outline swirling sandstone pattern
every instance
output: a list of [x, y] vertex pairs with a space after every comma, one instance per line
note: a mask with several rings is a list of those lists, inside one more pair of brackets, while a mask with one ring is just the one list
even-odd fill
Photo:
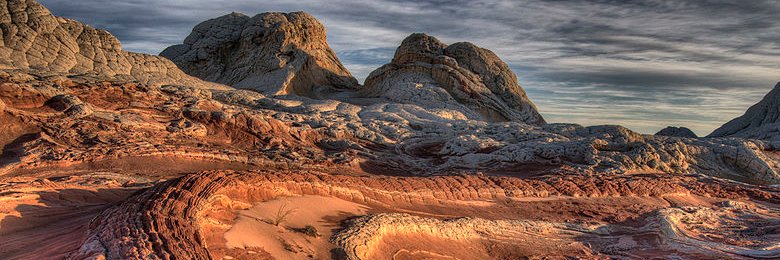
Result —
[[[734, 199], [756, 199], [775, 203], [780, 202], [780, 194], [714, 180], [695, 182], [696, 177], [662, 178], [655, 176], [643, 176], [608, 178], [578, 177], [572, 176], [540, 180], [525, 180], [507, 177], [450, 176], [434, 177], [360, 177], [338, 176], [314, 172], [225, 172], [219, 171], [189, 175], [159, 184], [130, 198], [116, 207], [104, 212], [90, 224], [90, 236], [71, 258], [78, 259], [87, 257], [104, 256], [113, 259], [135, 258], [158, 259], [201, 259], [209, 257], [208, 248], [198, 230], [199, 213], [219, 199], [233, 201], [229, 204], [249, 204], [285, 196], [307, 194], [334, 197], [367, 205], [391, 208], [398, 210], [468, 201], [481, 201], [498, 202], [518, 200], [526, 198], [573, 197], [660, 197], [679, 194], [700, 195], [716, 194], [720, 197], [730, 197]], [[353, 248], [355, 243], [378, 243], [363, 240], [377, 238], [367, 235], [354, 236], [346, 231], [336, 238], [338, 245]], [[453, 236], [470, 236], [467, 229]], [[494, 227], [489, 225], [481, 228], [498, 228], [501, 224]], [[355, 259], [367, 259], [359, 254]]]

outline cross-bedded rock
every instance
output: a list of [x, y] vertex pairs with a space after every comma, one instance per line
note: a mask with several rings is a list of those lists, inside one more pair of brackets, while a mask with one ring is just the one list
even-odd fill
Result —
[[[452, 176], [407, 178], [335, 176], [318, 172], [261, 172], [222, 172], [218, 171], [189, 175], [159, 184], [135, 195], [116, 207], [105, 211], [91, 223], [88, 236], [69, 258], [105, 257], [111, 259], [196, 259], [224, 257], [211, 251], [201, 228], [214, 220], [209, 217], [209, 213], [240, 210], [254, 203], [291, 196], [310, 195], [333, 197], [374, 207], [378, 210], [409, 211], [426, 208], [445, 212], [446, 208], [469, 203], [488, 202], [476, 216], [484, 218], [496, 218], [488, 208], [504, 212], [504, 218], [521, 212], [512, 210], [511, 201], [521, 202], [529, 198], [539, 199], [550, 198], [548, 203], [562, 203], [558, 199], [582, 197], [609, 197], [631, 199], [650, 196], [655, 197], [672, 196], [676, 194], [717, 195], [735, 198], [749, 197], [776, 203], [779, 198], [777, 194], [718, 181], [690, 185], [684, 180], [695, 177], [673, 178], [658, 176], [605, 178], [574, 176], [544, 180], [523, 180], [507, 177]], [[351, 227], [339, 232], [333, 238], [335, 244], [347, 253], [348, 259], [372, 259], [384, 237], [397, 233], [426, 234], [456, 241], [480, 238], [487, 240], [513, 238], [522, 240], [521, 233], [533, 233], [554, 240], [566, 237], [573, 232], [604, 246], [615, 242], [608, 239], [600, 241], [599, 236], [608, 235], [622, 236], [621, 227], [591, 227], [545, 221], [534, 222], [513, 220], [460, 219], [442, 222], [432, 219], [390, 214], [353, 220]], [[638, 232], [658, 236], [663, 232], [660, 227], [651, 225]], [[509, 209], [500, 210], [502, 203], [509, 203]], [[634, 250], [641, 250], [643, 246], [633, 245]], [[639, 211], [653, 212], [653, 207]], [[707, 254], [718, 254], [705, 248]], [[524, 243], [509, 240], [508, 243]]]

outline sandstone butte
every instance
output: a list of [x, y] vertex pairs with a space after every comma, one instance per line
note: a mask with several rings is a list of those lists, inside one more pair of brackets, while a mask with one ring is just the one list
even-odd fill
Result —
[[180, 45], [171, 46], [158, 56], [125, 52], [112, 34], [53, 14], [33, 0], [0, 1], [0, 233], [0, 259], [522, 259], [526, 258], [635, 259], [775, 259], [780, 257], [780, 174], [780, 158], [777, 125], [780, 108], [777, 86], [765, 99], [703, 139], [681, 129], [670, 129], [647, 136], [617, 125], [591, 126], [546, 123], [505, 63], [495, 53], [469, 43], [444, 44], [432, 36], [416, 33], [402, 41], [392, 60], [372, 73], [361, 86], [327, 46], [325, 27], [307, 13], [231, 14], [201, 23]]

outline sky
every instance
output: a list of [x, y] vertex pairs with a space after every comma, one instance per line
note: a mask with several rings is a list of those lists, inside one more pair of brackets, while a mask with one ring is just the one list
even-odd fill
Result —
[[197, 23], [235, 11], [250, 15], [272, 11], [307, 11], [325, 23], [329, 43], [346, 67], [361, 81], [374, 69], [390, 61], [396, 48], [405, 37], [414, 32], [425, 32], [447, 43], [468, 41], [493, 51], [508, 64], [517, 75], [520, 84], [548, 122], [576, 123], [585, 125], [620, 124], [639, 132], [651, 134], [667, 126], [685, 126], [704, 136], [729, 120], [742, 114], [751, 105], [759, 101], [780, 79], [780, 1], [770, 0], [677, 0], [534, 0], [520, 1], [498, 0], [336, 0], [320, 1], [304, 0], [260, 1], [238, 0], [81, 0], [77, 1], [39, 0], [56, 15], [78, 20], [110, 32], [119, 38], [126, 50], [153, 54], [157, 54], [168, 46], [180, 43]]

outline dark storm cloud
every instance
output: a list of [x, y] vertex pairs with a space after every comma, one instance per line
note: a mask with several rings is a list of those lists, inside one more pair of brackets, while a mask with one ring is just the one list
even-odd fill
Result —
[[494, 51], [516, 71], [521, 83], [549, 121], [589, 124], [623, 124], [640, 131], [651, 132], [669, 124], [689, 126], [702, 135], [742, 112], [771, 88], [780, 78], [780, 22], [775, 17], [780, 11], [780, 1], [700, 0], [695, 1], [647, 0], [643, 1], [623, 0], [533, 0], [521, 1], [499, 0], [382, 0], [278, 1], [134, 0], [126, 1], [82, 0], [78, 1], [40, 0], [57, 15], [80, 20], [97, 27], [107, 29], [117, 36], [128, 50], [158, 54], [165, 46], [179, 43], [198, 22], [235, 11], [251, 14], [269, 11], [307, 11], [319, 18], [328, 27], [328, 40], [348, 68], [359, 78], [364, 78], [372, 70], [388, 61], [400, 41], [411, 32], [425, 32], [438, 37], [445, 42], [469, 41]]

